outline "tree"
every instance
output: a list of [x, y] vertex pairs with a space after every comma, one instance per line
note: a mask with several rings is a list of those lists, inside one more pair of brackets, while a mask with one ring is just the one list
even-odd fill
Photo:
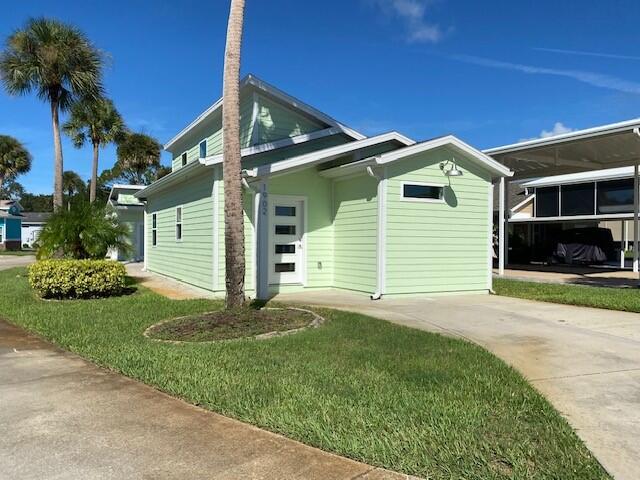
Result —
[[95, 200], [96, 196], [99, 156], [99, 149], [110, 143], [119, 141], [124, 135], [126, 128], [123, 120], [110, 99], [100, 98], [96, 100], [84, 99], [74, 103], [71, 107], [69, 120], [63, 126], [63, 130], [71, 139], [76, 148], [81, 148], [90, 141], [93, 149], [93, 160], [89, 199], [92, 204]]
[[223, 136], [223, 169], [224, 183], [225, 253], [226, 309], [242, 308], [245, 302], [244, 280], [245, 274], [245, 249], [243, 208], [242, 195], [239, 93], [241, 48], [245, 0], [231, 0], [230, 14], [228, 21], [223, 74], [223, 116], [222, 120]]
[[27, 173], [31, 167], [32, 157], [25, 147], [16, 139], [10, 136], [4, 135], [0, 135], [0, 200], [4, 196], [14, 198], [25, 192], [20, 184], [14, 180], [21, 174]]
[[52, 195], [24, 193], [20, 197], [20, 203], [26, 212], [51, 212], [53, 208]]
[[85, 183], [82, 179], [76, 172], [72, 171], [64, 171], [63, 174], [63, 180], [62, 182], [63, 190], [67, 195], [67, 205], [68, 209], [71, 209], [71, 198], [76, 195], [85, 192]]
[[131, 248], [128, 239], [130, 233], [128, 227], [113, 215], [109, 215], [105, 205], [82, 201], [74, 204], [70, 210], [59, 210], [51, 216], [40, 233], [37, 242], [37, 257], [41, 259], [61, 256], [65, 258], [86, 259], [103, 259], [110, 248], [115, 248], [128, 253]]
[[161, 167], [160, 160], [161, 145], [156, 139], [148, 135], [141, 133], [127, 133], [119, 143], [117, 149], [117, 158], [113, 173], [125, 179], [129, 183], [140, 185], [149, 184], [149, 172], [156, 171]]
[[73, 102], [81, 98], [97, 99], [102, 91], [102, 55], [77, 28], [59, 21], [45, 18], [29, 19], [23, 29], [18, 30], [8, 37], [5, 50], [0, 54], [0, 76], [6, 90], [12, 95], [24, 95], [35, 91], [40, 99], [49, 103], [51, 114], [55, 157], [54, 168], [54, 209], [60, 208], [63, 203], [62, 179], [63, 171], [63, 157], [61, 144], [59, 114], [68, 110]]

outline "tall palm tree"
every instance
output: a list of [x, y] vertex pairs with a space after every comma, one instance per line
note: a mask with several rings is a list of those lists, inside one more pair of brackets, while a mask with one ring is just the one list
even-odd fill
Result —
[[126, 133], [117, 146], [117, 160], [114, 169], [118, 174], [126, 178], [129, 182], [140, 185], [148, 183], [148, 175], [149, 171], [154, 170], [160, 167], [160, 158], [161, 146], [156, 139], [148, 135], [141, 133]]
[[82, 179], [76, 172], [72, 171], [64, 171], [63, 173], [62, 184], [63, 190], [67, 195], [67, 207], [69, 211], [71, 207], [71, 199], [74, 195], [85, 192], [85, 183]]
[[94, 202], [96, 198], [99, 156], [99, 149], [122, 138], [126, 129], [124, 121], [111, 100], [104, 98], [100, 98], [96, 100], [84, 99], [74, 103], [71, 107], [69, 120], [62, 126], [63, 130], [71, 139], [76, 148], [81, 148], [90, 141], [93, 148], [93, 159], [90, 189], [90, 203]]
[[77, 28], [59, 21], [45, 18], [29, 19], [24, 27], [16, 31], [7, 38], [5, 50], [0, 55], [0, 76], [6, 90], [12, 95], [24, 95], [35, 91], [38, 97], [50, 105], [55, 156], [54, 169], [54, 208], [61, 208], [63, 201], [62, 179], [63, 169], [63, 157], [61, 144], [59, 114], [69, 109], [74, 100], [85, 97], [97, 98], [102, 90], [102, 55]]
[[0, 190], [8, 189], [8, 185], [12, 183], [18, 175], [26, 173], [30, 170], [31, 166], [32, 158], [27, 149], [16, 139], [10, 136], [4, 135], [0, 135]]
[[240, 308], [245, 302], [244, 280], [245, 274], [245, 249], [241, 169], [240, 124], [239, 98], [240, 64], [245, 0], [231, 0], [230, 13], [228, 23], [224, 63], [223, 84], [223, 116], [222, 120], [223, 136], [223, 164], [225, 199], [224, 211], [225, 223], [225, 255], [226, 309]]

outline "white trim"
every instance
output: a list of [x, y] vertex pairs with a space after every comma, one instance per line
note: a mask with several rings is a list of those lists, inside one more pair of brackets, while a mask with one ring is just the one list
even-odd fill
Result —
[[143, 271], [147, 271], [148, 259], [147, 235], [148, 225], [148, 215], [147, 206], [145, 205], [143, 217], [143, 226], [144, 230], [143, 239], [144, 244], [143, 261]]
[[516, 151], [553, 145], [605, 135], [627, 131], [632, 131], [640, 125], [640, 118], [630, 120], [591, 128], [590, 128], [559, 135], [552, 137], [531, 140], [487, 149], [483, 151], [486, 155], [496, 155], [515, 152]]
[[620, 167], [618, 168], [608, 169], [577, 173], [544, 177], [515, 182], [521, 186], [527, 188], [553, 186], [595, 182], [602, 181], [616, 180], [633, 178], [633, 167]]
[[[183, 223], [183, 219], [184, 209], [182, 204], [174, 206], [174, 237], [176, 242], [181, 243], [183, 240], [184, 234]], [[180, 238], [178, 238], [178, 225], [180, 225]], [[180, 213], [180, 221], [178, 221], [178, 210]]]
[[510, 223], [536, 223], [540, 222], [575, 221], [601, 221], [625, 219], [629, 220], [633, 220], [633, 213], [623, 213], [619, 214], [603, 214], [587, 215], [565, 216], [543, 217], [517, 217], [509, 219]]
[[[345, 134], [357, 140], [365, 138], [365, 136], [341, 123], [307, 104], [289, 95], [275, 87], [261, 80], [253, 75], [249, 74], [240, 83], [241, 91], [245, 87], [251, 85], [257, 90], [265, 93], [279, 100], [289, 106], [291, 106], [328, 125], [339, 128]], [[202, 113], [186, 127], [164, 145], [164, 149], [170, 151], [171, 147], [188, 133], [222, 108], [223, 99], [220, 98]]]
[[499, 204], [498, 215], [498, 230], [499, 242], [497, 256], [498, 254], [498, 272], [500, 276], [504, 276], [505, 262], [505, 177], [500, 177], [498, 185], [499, 190], [498, 199]]
[[386, 236], [387, 214], [387, 192], [388, 188], [387, 167], [385, 166], [383, 170], [382, 178], [379, 179], [378, 188], [378, 215], [377, 250], [377, 292], [383, 296], [386, 292]]
[[488, 184], [488, 259], [487, 267], [488, 269], [487, 278], [487, 290], [491, 292], [493, 289], [493, 237], [494, 215], [493, 207], [494, 193], [494, 185], [491, 180]]
[[[400, 184], [400, 200], [407, 202], [432, 203], [445, 204], [444, 194], [445, 184], [435, 183], [430, 183], [411, 181], [402, 181]], [[436, 199], [434, 198], [426, 198], [406, 197], [404, 194], [404, 189], [405, 185], [410, 185], [432, 187], [440, 188], [440, 197]]]
[[[198, 142], [198, 158], [201, 159], [206, 158], [207, 154], [208, 145], [207, 138], [205, 138]], [[202, 156], [202, 145], [204, 142], [204, 156]]]
[[185, 151], [180, 154], [180, 165], [181, 167], [185, 167], [188, 163], [188, 153], [189, 152]]
[[528, 203], [534, 200], [535, 198], [535, 194], [532, 194], [528, 196], [522, 201], [510, 209], [510, 210], [512, 214], [517, 214], [516, 210], [517, 210], [523, 207]]
[[[337, 134], [341, 132], [339, 128], [333, 127], [329, 128], [282, 139], [267, 143], [252, 146], [241, 149], [241, 157], [245, 157], [262, 153], [298, 144], [317, 139]], [[204, 164], [208, 166], [218, 164], [223, 162], [223, 153], [210, 156], [204, 157]]]
[[252, 92], [252, 116], [251, 121], [252, 129], [251, 136], [249, 142], [250, 146], [256, 145], [259, 133], [258, 124], [257, 120], [259, 113], [259, 107], [258, 96], [256, 92]]
[[[157, 212], [152, 212], [151, 215], [152, 215], [151, 230], [151, 248], [155, 248], [158, 244], [157, 229], [158, 231], [157, 224]], [[155, 242], [154, 239], [154, 232], [155, 234]], [[155, 226], [154, 223], [154, 219], [155, 221]]]
[[162, 190], [167, 187], [186, 181], [192, 176], [195, 175], [198, 170], [205, 167], [202, 161], [192, 161], [187, 164], [187, 166], [174, 171], [140, 190], [133, 196], [140, 199], [145, 198], [149, 195]]
[[219, 289], [218, 281], [219, 277], [219, 249], [220, 245], [219, 230], [219, 196], [220, 180], [218, 177], [218, 168], [215, 168], [213, 172], [213, 179], [214, 177], [212, 192], [213, 200], [213, 240], [212, 238], [213, 250], [212, 265], [213, 273], [212, 284], [213, 292]]
[[[268, 212], [267, 217], [271, 219], [271, 207], [281, 199], [284, 201], [302, 202], [302, 232], [301, 241], [302, 251], [300, 257], [300, 264], [301, 269], [299, 282], [291, 282], [272, 284], [269, 281], [269, 271], [267, 271], [267, 281], [269, 286], [276, 285], [296, 285], [307, 286], [307, 260], [308, 214], [308, 197], [299, 195], [271, 194], [267, 198]], [[270, 240], [274, 234], [272, 225], [268, 225], [268, 239], [266, 243], [267, 255], [267, 263], [269, 270], [271, 266], [271, 257], [272, 253], [269, 249]]]

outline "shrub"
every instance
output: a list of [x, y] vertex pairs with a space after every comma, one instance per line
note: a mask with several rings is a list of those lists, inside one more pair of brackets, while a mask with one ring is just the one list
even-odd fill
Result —
[[30, 265], [28, 272], [30, 285], [42, 298], [92, 298], [109, 296], [121, 294], [125, 289], [126, 270], [123, 265], [115, 261], [103, 260], [42, 260]]

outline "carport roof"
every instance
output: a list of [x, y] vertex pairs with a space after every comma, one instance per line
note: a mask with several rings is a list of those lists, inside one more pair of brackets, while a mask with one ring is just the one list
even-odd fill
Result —
[[527, 178], [574, 173], [633, 165], [640, 162], [640, 118], [631, 120], [568, 133], [548, 138], [537, 139], [485, 150], [485, 154], [489, 155], [515, 172], [514, 178]]

